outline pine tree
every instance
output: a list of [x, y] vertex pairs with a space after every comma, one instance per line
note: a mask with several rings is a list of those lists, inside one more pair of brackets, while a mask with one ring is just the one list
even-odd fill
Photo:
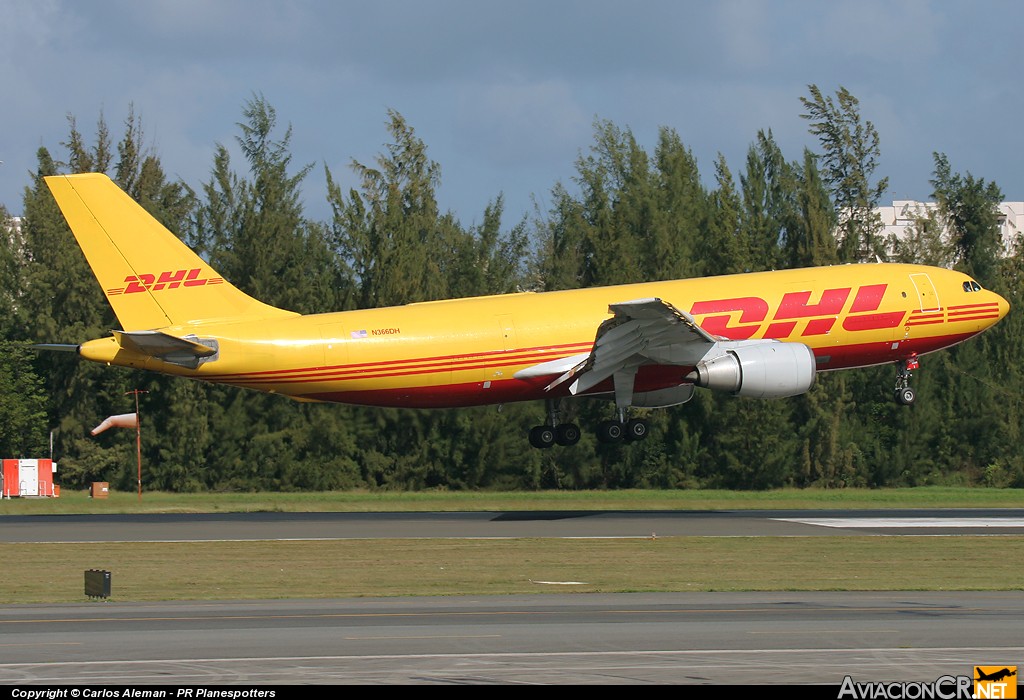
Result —
[[549, 211], [543, 214], [537, 211], [534, 224], [534, 236], [539, 242], [536, 255], [532, 265], [535, 277], [528, 287], [540, 291], [551, 291], [581, 288], [589, 276], [589, 261], [592, 256], [589, 239], [590, 226], [584, 216], [583, 206], [560, 182], [553, 187], [551, 194], [552, 205]]
[[838, 88], [835, 99], [824, 96], [816, 85], [808, 85], [810, 98], [800, 97], [806, 112], [800, 116], [810, 122], [810, 132], [819, 138], [823, 151], [821, 157], [823, 178], [831, 192], [840, 230], [839, 243], [839, 257], [841, 262], [866, 261], [885, 256], [885, 240], [879, 235], [884, 226], [874, 211], [888, 186], [888, 178], [882, 178], [872, 186], [871, 181], [880, 155], [879, 138], [877, 131], [871, 122], [862, 120], [857, 99], [843, 87]]
[[1001, 189], [994, 183], [986, 183], [984, 179], [976, 179], [969, 173], [965, 176], [952, 173], [947, 156], [936, 153], [934, 176], [931, 183], [935, 189], [933, 193], [950, 233], [957, 259], [956, 267], [986, 284], [996, 281], [998, 260], [1003, 251], [998, 222], [998, 205], [1002, 200]]
[[21, 273], [26, 261], [25, 257], [26, 251], [23, 235], [20, 226], [16, 225], [14, 218], [10, 216], [5, 207], [0, 204], [0, 341], [14, 339], [19, 299], [24, 293], [21, 281]]
[[24, 292], [21, 272], [25, 262], [26, 249], [21, 231], [4, 207], [0, 206], [0, 456], [42, 457], [47, 427], [45, 395], [41, 381], [31, 364], [35, 356], [19, 342], [22, 331], [17, 322], [19, 306], [24, 303]]
[[786, 162], [771, 132], [758, 132], [757, 142], [748, 149], [745, 174], [741, 178], [743, 197], [743, 225], [750, 248], [749, 261], [753, 270], [767, 270], [776, 269], [783, 266], [782, 243], [791, 235], [791, 230], [798, 227], [796, 205], [796, 178], [793, 167]]
[[836, 220], [835, 213], [817, 167], [817, 159], [810, 151], [805, 149], [803, 166], [797, 172], [796, 212], [791, 225], [787, 229], [783, 257], [790, 268], [830, 265], [838, 262], [834, 232]]
[[701, 267], [697, 260], [697, 249], [708, 234], [708, 195], [700, 180], [696, 159], [674, 130], [663, 127], [659, 131], [659, 140], [654, 153], [656, 191], [651, 208], [652, 227], [648, 234], [646, 273], [652, 280], [678, 279], [700, 275]]
[[595, 139], [590, 155], [578, 158], [576, 181], [580, 187], [584, 218], [590, 225], [587, 266], [584, 276], [584, 286], [621, 284], [643, 281], [650, 256], [646, 252], [650, 247], [649, 238], [654, 221], [655, 201], [655, 184], [652, 177], [649, 155], [639, 146], [631, 131], [620, 129], [609, 121], [595, 123]]
[[389, 110], [387, 127], [392, 140], [372, 167], [353, 160], [351, 165], [361, 183], [361, 190], [351, 189], [346, 199], [328, 170], [328, 196], [333, 210], [332, 239], [336, 251], [349, 266], [357, 286], [357, 305], [362, 309], [444, 298], [449, 281], [440, 264], [450, 263], [454, 240], [461, 238], [458, 223], [450, 216], [440, 214], [435, 192], [440, 182], [440, 166], [427, 156], [426, 147], [398, 111]]
[[710, 210], [707, 235], [701, 238], [697, 250], [703, 265], [702, 274], [709, 275], [733, 274], [751, 271], [750, 248], [746, 229], [742, 223], [742, 201], [724, 156], [720, 153], [716, 160], [715, 168], [717, 188], [710, 193]]

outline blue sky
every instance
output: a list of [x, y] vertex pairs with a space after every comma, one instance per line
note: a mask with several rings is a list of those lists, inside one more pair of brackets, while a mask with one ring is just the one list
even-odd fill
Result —
[[594, 119], [611, 120], [652, 149], [660, 126], [673, 127], [696, 157], [707, 185], [713, 184], [713, 161], [720, 151], [737, 176], [759, 129], [771, 129], [788, 160], [800, 159], [804, 147], [819, 148], [799, 113], [809, 83], [830, 95], [842, 85], [860, 100], [861, 114], [878, 128], [882, 153], [877, 176], [891, 178], [887, 198], [927, 199], [936, 151], [946, 153], [954, 170], [998, 183], [1007, 200], [1024, 200], [1024, 77], [1021, 56], [1024, 3], [1000, 0], [946, 1], [653, 0], [632, 2], [597, 0], [377, 0], [360, 2], [300, 0], [6, 0], [0, 4], [0, 125], [0, 202], [16, 215], [40, 145], [62, 158], [70, 112], [90, 141], [100, 112], [117, 139], [131, 103], [167, 172], [198, 188], [209, 176], [216, 144], [234, 147], [244, 103], [258, 92], [275, 108], [282, 130], [291, 124], [293, 164], [315, 163], [304, 190], [307, 215], [326, 220], [324, 165], [347, 187], [357, 185], [348, 164], [353, 159], [369, 164], [387, 140], [387, 109], [401, 112], [442, 168], [441, 203], [467, 225], [480, 222], [485, 205], [504, 193], [507, 227], [532, 210], [534, 201], [544, 208], [557, 181], [572, 186], [575, 159], [591, 146]]

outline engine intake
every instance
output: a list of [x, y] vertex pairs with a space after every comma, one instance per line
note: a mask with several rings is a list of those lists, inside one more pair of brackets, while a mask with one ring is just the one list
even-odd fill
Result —
[[809, 391], [815, 380], [817, 363], [812, 350], [804, 344], [773, 341], [756, 343], [736, 343], [722, 348], [723, 352], [711, 358], [700, 361], [686, 378], [697, 386], [714, 390], [731, 392], [735, 395], [757, 398], [779, 398], [799, 395]]

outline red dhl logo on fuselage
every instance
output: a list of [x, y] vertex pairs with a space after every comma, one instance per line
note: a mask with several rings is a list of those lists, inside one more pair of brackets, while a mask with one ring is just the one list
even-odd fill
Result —
[[114, 295], [136, 293], [150, 291], [161, 291], [165, 289], [176, 289], [180, 287], [193, 287], [223, 283], [223, 278], [216, 277], [206, 278], [199, 278], [201, 268], [194, 268], [189, 270], [165, 271], [158, 274], [143, 273], [126, 276], [124, 280], [127, 286], [119, 288], [110, 288], [106, 290], [108, 295]]
[[[767, 338], [784, 338], [792, 336], [800, 320], [808, 319], [800, 337], [828, 334], [833, 329], [854, 288], [825, 289], [817, 303], [810, 303], [811, 291], [791, 292], [784, 295], [762, 337]], [[738, 340], [751, 338], [763, 327], [770, 310], [769, 302], [759, 297], [749, 296], [693, 303], [690, 315], [704, 317], [700, 324], [709, 333]], [[888, 284], [859, 286], [846, 317], [842, 319], [842, 329], [849, 331], [863, 331], [893, 328], [901, 325], [906, 314], [904, 310], [885, 312], [878, 312]], [[731, 325], [735, 312], [740, 312], [737, 324]]]

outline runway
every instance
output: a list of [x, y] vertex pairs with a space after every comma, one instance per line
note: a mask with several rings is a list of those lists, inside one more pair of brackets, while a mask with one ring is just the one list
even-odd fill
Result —
[[599, 538], [669, 536], [702, 536], [707, 537], [889, 535], [1024, 534], [1024, 509], [909, 509], [895, 510], [632, 511], [530, 511], [427, 513], [268, 513], [0, 516], [0, 542], [222, 541], [411, 538], [486, 538], [553, 537]]
[[847, 674], [859, 681], [933, 681], [942, 675], [971, 675], [973, 665], [1018, 665], [1023, 658], [1024, 596], [1018, 593], [834, 593], [728, 593], [523, 596], [488, 598], [370, 599], [194, 604], [190, 603], [0, 607], [0, 684], [166, 685], [387, 683], [444, 684], [839, 684]]
[[[0, 685], [239, 686], [318, 684], [714, 684], [841, 684], [847, 675], [857, 682], [932, 682], [942, 676], [970, 676], [974, 665], [1019, 666], [1024, 659], [1024, 591], [1002, 592], [859, 592], [598, 594], [146, 603], [107, 603], [0, 606]], [[374, 538], [525, 537], [774, 536], [1024, 535], [1024, 510], [990, 510], [651, 512], [353, 513], [293, 513], [190, 515], [16, 516], [0, 517], [0, 542], [74, 542]]]

